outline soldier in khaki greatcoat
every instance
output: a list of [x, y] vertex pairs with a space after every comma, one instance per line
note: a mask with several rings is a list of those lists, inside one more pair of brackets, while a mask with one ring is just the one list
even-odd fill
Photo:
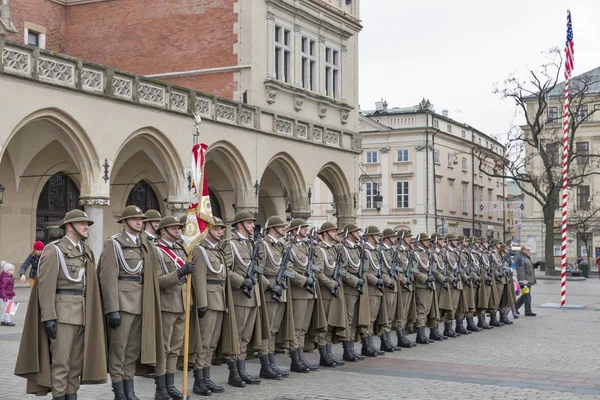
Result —
[[486, 320], [486, 314], [492, 294], [491, 286], [493, 282], [492, 281], [489, 268], [489, 257], [484, 246], [481, 243], [480, 238], [474, 237], [472, 241], [472, 246], [473, 250], [471, 254], [473, 269], [478, 278], [478, 286], [476, 294], [476, 303], [478, 318], [478, 328], [483, 329], [494, 329]]
[[490, 260], [498, 295], [494, 309], [494, 315], [497, 311], [500, 317], [496, 319], [499, 325], [510, 324], [514, 323], [507, 318], [507, 311], [514, 306], [514, 302], [511, 303], [511, 297], [507, 291], [511, 289], [514, 293], [514, 286], [508, 287], [509, 280], [507, 276], [507, 264], [504, 259], [503, 254], [501, 251], [502, 242], [497, 239], [492, 239], [490, 242]]
[[345, 295], [342, 278], [347, 273], [341, 264], [337, 278], [334, 275], [339, 260], [338, 251], [335, 246], [338, 240], [337, 227], [329, 222], [324, 222], [318, 230], [323, 239], [315, 251], [316, 257], [315, 264], [319, 269], [317, 276], [319, 283], [320, 291], [324, 312], [326, 331], [319, 338], [320, 366], [334, 367], [338, 365], [344, 365], [344, 361], [339, 359], [333, 355], [332, 344], [339, 341], [345, 343], [351, 339], [348, 325]]
[[[88, 229], [93, 223], [82, 210], [72, 210], [66, 214], [60, 227], [66, 230], [66, 236], [47, 245], [40, 258], [37, 277], [32, 290], [15, 370], [15, 374], [28, 379], [27, 392], [44, 396], [50, 389], [55, 400], [75, 400], [81, 383], [106, 383], [106, 361], [104, 329], [99, 287], [95, 271], [94, 255], [84, 241], [88, 236]], [[48, 336], [39, 339], [38, 335]], [[38, 326], [43, 323], [43, 330]]]
[[397, 333], [397, 347], [406, 348], [416, 347], [416, 343], [414, 343], [406, 336], [406, 328], [410, 326], [413, 330], [416, 316], [416, 308], [414, 291], [413, 272], [416, 271], [413, 265], [409, 265], [409, 261], [412, 255], [412, 245], [409, 240], [412, 236], [410, 230], [400, 230], [396, 233], [400, 242], [398, 246], [398, 264], [397, 285], [399, 292], [398, 301], [402, 310], [398, 312], [395, 328]]
[[163, 331], [163, 339], [166, 363], [157, 364], [155, 373], [156, 389], [155, 400], [167, 400], [171, 398], [175, 400], [182, 400], [184, 395], [174, 386], [174, 376], [177, 365], [177, 360], [183, 346], [185, 325], [186, 276], [194, 272], [194, 267], [193, 263], [187, 263], [187, 253], [179, 242], [181, 223], [171, 215], [161, 219], [156, 232], [160, 237], [156, 244], [157, 258], [156, 270], [160, 289], [161, 314]]
[[[146, 217], [138, 206], [126, 206], [117, 220], [122, 226], [123, 231], [109, 238], [105, 243], [99, 260], [98, 271], [104, 309], [107, 318], [109, 351], [108, 352], [108, 371], [111, 377], [115, 400], [136, 399], [133, 380], [135, 374], [147, 372], [142, 369], [136, 369], [136, 363], [149, 367], [165, 364], [162, 323], [160, 312], [160, 290], [156, 270], [156, 251], [143, 235], [142, 220]], [[145, 339], [142, 344], [142, 331]]]
[[[194, 366], [194, 382], [193, 393], [206, 396], [215, 393], [221, 393], [225, 391], [225, 387], [216, 385], [210, 378], [211, 361], [221, 337], [233, 339], [237, 342], [237, 331], [232, 332], [227, 319], [235, 310], [231, 295], [231, 287], [229, 283], [225, 255], [221, 247], [220, 242], [225, 233], [226, 226], [220, 218], [214, 217], [214, 227], [210, 229], [207, 236], [193, 251], [193, 258], [195, 266], [194, 273], [195, 303], [199, 319], [202, 341], [202, 350], [195, 355]], [[231, 349], [228, 349], [225, 355], [231, 356]], [[245, 383], [240, 379], [237, 383], [240, 385]], [[239, 353], [239, 345], [234, 353]], [[224, 350], [225, 342], [221, 348]]]
[[144, 233], [148, 241], [155, 244], [159, 241], [159, 237], [157, 232], [159, 224], [162, 219], [160, 212], [156, 210], [150, 209], [145, 212], [146, 217], [143, 221], [144, 227]]
[[[398, 351], [401, 349], [395, 346], [391, 341], [390, 334], [391, 329], [397, 322], [399, 302], [399, 295], [398, 280], [397, 276], [398, 272], [398, 267], [396, 260], [398, 256], [395, 249], [397, 245], [397, 234], [392, 228], [385, 228], [382, 233], [382, 242], [383, 248], [382, 252], [383, 258], [383, 269], [382, 274], [385, 287], [385, 293], [387, 309], [387, 325], [384, 332], [381, 335], [381, 345], [380, 350], [390, 352]], [[392, 273], [395, 278], [392, 280]], [[401, 303], [399, 308], [402, 309]], [[396, 257], [393, 256], [396, 253]]]
[[425, 327], [427, 320], [435, 320], [439, 319], [439, 314], [434, 275], [429, 271], [432, 267], [430, 264], [430, 237], [425, 233], [420, 233], [416, 239], [416, 247], [413, 253], [413, 265], [417, 268], [418, 272], [413, 273], [415, 284], [416, 316], [415, 325], [417, 329], [417, 337], [416, 342], [420, 344], [429, 344], [434, 342], [425, 335]]
[[[384, 293], [384, 284], [383, 279], [379, 277], [379, 256], [377, 246], [380, 240], [381, 233], [378, 227], [370, 225], [365, 229], [365, 233], [367, 240], [364, 244], [364, 261], [365, 279], [368, 285], [368, 290], [370, 310], [370, 322], [368, 328], [363, 331], [362, 344], [362, 354], [366, 356], [372, 356], [383, 355], [384, 351], [379, 351], [374, 345], [372, 335], [381, 333], [383, 324], [379, 324], [378, 317], [382, 311], [387, 314], [384, 304], [383, 308], [381, 303], [385, 304]], [[384, 325], [387, 322], [387, 317], [385, 317]]]
[[431, 239], [432, 245], [430, 249], [433, 275], [435, 279], [435, 287], [439, 310], [439, 315], [437, 319], [429, 318], [428, 323], [430, 330], [430, 339], [439, 341], [448, 339], [448, 336], [440, 334], [438, 327], [438, 322], [445, 322], [450, 319], [453, 319], [452, 310], [452, 305], [450, 289], [450, 285], [446, 276], [445, 260], [443, 246], [443, 236], [436, 232], [431, 235]]
[[[458, 254], [458, 260], [457, 260], [462, 286], [462, 290], [456, 314], [456, 333], [467, 334], [473, 332], [478, 332], [479, 329], [474, 321], [474, 316], [476, 309], [475, 295], [476, 291], [478, 277], [472, 267], [470, 251], [468, 240], [464, 235], [459, 235], [453, 243], [456, 243], [456, 250]], [[467, 321], [467, 328], [464, 327], [464, 321], [465, 317]]]
[[448, 286], [451, 294], [452, 308], [452, 313], [444, 323], [444, 335], [450, 337], [456, 337], [462, 334], [468, 334], [463, 325], [457, 323], [457, 329], [453, 330], [453, 319], [456, 318], [462, 295], [463, 287], [459, 267], [459, 257], [457, 245], [457, 237], [453, 234], [447, 234], [445, 239], [446, 243], [443, 254], [445, 261], [445, 265], [448, 281]]
[[262, 291], [262, 275], [257, 274], [253, 277], [247, 276], [254, 250], [253, 238], [255, 226], [255, 218], [248, 212], [242, 211], [235, 214], [232, 224], [233, 230], [232, 238], [224, 244], [224, 252], [230, 280], [235, 311], [236, 323], [240, 346], [238, 356], [230, 355], [227, 364], [230, 372], [228, 382], [231, 386], [243, 387], [247, 384], [259, 384], [261, 379], [253, 377], [246, 372], [245, 365], [248, 347], [253, 338], [253, 334], [257, 335], [256, 341], [261, 342], [270, 336], [266, 324], [268, 322], [264, 308], [264, 295]]

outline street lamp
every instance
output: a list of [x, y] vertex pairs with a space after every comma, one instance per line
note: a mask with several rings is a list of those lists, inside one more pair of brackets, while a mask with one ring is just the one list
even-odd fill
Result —
[[446, 220], [443, 216], [441, 219], [441, 232], [439, 232], [443, 235], [445, 235], [445, 226], [444, 228]]
[[383, 201], [383, 197], [377, 191], [377, 193], [374, 197], [374, 203], [375, 207], [379, 213], [381, 210]]
[[0, 185], [0, 204], [3, 204], [3, 199], [5, 187], [1, 184]]

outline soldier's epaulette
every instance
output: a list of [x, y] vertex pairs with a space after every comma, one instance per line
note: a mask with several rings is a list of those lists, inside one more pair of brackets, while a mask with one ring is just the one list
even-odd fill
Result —
[[105, 240], [105, 244], [109, 241], [114, 239], [118, 237], [119, 235], [120, 237], [120, 233], [116, 233], [118, 234], [115, 234], [109, 237]]
[[58, 239], [56, 240], [49, 243], [49, 244], [54, 245], [58, 244], [63, 239]]

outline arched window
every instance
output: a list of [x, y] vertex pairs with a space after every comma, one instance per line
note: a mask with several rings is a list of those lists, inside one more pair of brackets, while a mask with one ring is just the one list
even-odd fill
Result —
[[142, 180], [135, 184], [130, 193], [126, 202], [126, 206], [130, 205], [134, 205], [138, 206], [141, 210], [145, 212], [147, 210], [152, 209], [156, 210], [160, 212], [161, 210], [159, 201], [153, 189], [146, 181]]
[[75, 183], [67, 174], [61, 172], [52, 176], [45, 184], [39, 197], [36, 212], [36, 240], [41, 240], [46, 244], [63, 236], [64, 232], [58, 228], [58, 226], [68, 211], [79, 207], [79, 190]]

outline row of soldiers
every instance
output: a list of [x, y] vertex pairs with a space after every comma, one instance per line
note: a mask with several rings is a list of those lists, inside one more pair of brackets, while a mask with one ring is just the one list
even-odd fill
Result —
[[[421, 234], [413, 237], [410, 231], [366, 227], [363, 231], [352, 223], [339, 229], [328, 221], [315, 230], [301, 218], [286, 222], [278, 216], [269, 217], [260, 233], [255, 232], [255, 218], [248, 212], [237, 212], [231, 225], [233, 232], [230, 240], [223, 240], [227, 226], [218, 217], [202, 243], [194, 247], [191, 256], [185, 253], [181, 235], [186, 222], [151, 210], [143, 213], [137, 206], [127, 206], [118, 217], [123, 230], [106, 241], [97, 264], [93, 253], [84, 241], [93, 222], [80, 210], [69, 211], [62, 222], [66, 237], [47, 245], [41, 257], [38, 276], [31, 294], [15, 374], [27, 378], [27, 393], [43, 394], [51, 391], [55, 399], [76, 399], [80, 383], [105, 383], [108, 370], [116, 400], [136, 400], [133, 377], [153, 371], [156, 384], [155, 400], [183, 399], [183, 394], [175, 387], [174, 376], [183, 354], [186, 285], [191, 284], [192, 298], [188, 351], [193, 370], [193, 393], [206, 396], [226, 390], [211, 380], [212, 359], [226, 360], [229, 371], [228, 384], [237, 387], [259, 384], [262, 379], [285, 379], [290, 373], [276, 364], [276, 354], [288, 350], [292, 372], [304, 373], [380, 355], [416, 345], [406, 335], [416, 331], [416, 342], [423, 344], [510, 323], [504, 311], [515, 303], [507, 249], [496, 240]], [[246, 356], [257, 354], [261, 365], [259, 378], [246, 372]], [[320, 355], [319, 365], [311, 364], [303, 354], [316, 348]], [[344, 350], [341, 359], [333, 354], [332, 345], [341, 342]], [[381, 347], [376, 348], [372, 336], [380, 336]], [[390, 333], [397, 332], [397, 342], [393, 344]], [[443, 334], [438, 331], [439, 321], [444, 323]], [[355, 349], [356, 341], [362, 344], [360, 351]]]

